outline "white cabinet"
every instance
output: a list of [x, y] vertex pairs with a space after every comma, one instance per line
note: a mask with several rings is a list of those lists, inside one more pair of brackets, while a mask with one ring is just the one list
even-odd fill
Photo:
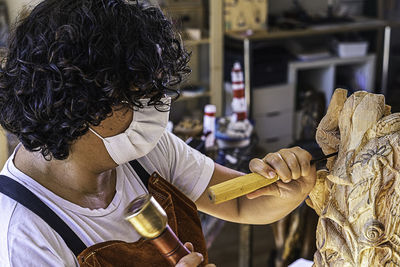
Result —
[[346, 89], [351, 93], [355, 91], [362, 90], [373, 92], [375, 80], [375, 54], [362, 57], [346, 58], [340, 58], [334, 57], [320, 60], [305, 62], [297, 61], [289, 63], [288, 70], [288, 83], [281, 85], [275, 85], [252, 89], [251, 108], [252, 116], [255, 123], [255, 128], [260, 140], [260, 146], [264, 148], [267, 152], [275, 151], [291, 145], [299, 136], [301, 130], [300, 125], [301, 112], [295, 109], [301, 104], [296, 97], [299, 84], [306, 84], [315, 89], [324, 93], [327, 106], [335, 89], [340, 87]]
[[252, 112], [255, 123], [255, 129], [260, 139], [259, 142], [262, 147], [268, 151], [274, 151], [282, 147], [288, 146], [292, 142], [293, 134], [293, 129], [295, 90], [293, 84], [285, 84], [269, 87], [257, 88], [253, 90], [252, 99]]
[[278, 85], [271, 87], [267, 87], [255, 88], [253, 91], [252, 103], [253, 109], [253, 116], [262, 116], [265, 114], [273, 112], [279, 112], [289, 110], [293, 110], [295, 90], [293, 84], [284, 84], [282, 85]]
[[[326, 103], [329, 103], [334, 90], [339, 87], [343, 87], [352, 91], [364, 90], [370, 92], [374, 91], [375, 69], [374, 70], [376, 56], [372, 54], [364, 57], [342, 58], [334, 57], [320, 60], [305, 62], [298, 61], [289, 63], [289, 83], [299, 84], [299, 81], [308, 83], [325, 94]], [[348, 78], [344, 78], [340, 74], [344, 72]]]

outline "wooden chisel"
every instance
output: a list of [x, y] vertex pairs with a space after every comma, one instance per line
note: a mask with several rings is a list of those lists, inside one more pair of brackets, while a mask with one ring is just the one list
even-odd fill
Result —
[[[275, 178], [269, 179], [259, 174], [255, 173], [251, 173], [249, 174], [238, 177], [232, 179], [212, 186], [208, 188], [208, 194], [209, 198], [214, 204], [218, 204], [247, 194], [252, 192], [256, 190], [271, 184], [280, 179], [277, 175]], [[318, 162], [337, 155], [339, 153], [337, 152], [315, 159], [311, 159], [310, 164], [312, 165]]]

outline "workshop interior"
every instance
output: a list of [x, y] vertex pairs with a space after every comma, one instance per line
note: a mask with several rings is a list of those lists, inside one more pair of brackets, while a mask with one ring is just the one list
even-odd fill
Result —
[[[179, 97], [172, 101], [167, 129], [189, 146], [221, 165], [252, 176], [248, 163], [254, 158], [262, 158], [266, 155], [286, 148], [299, 146], [309, 152], [313, 159], [322, 159], [316, 162], [317, 169], [325, 169], [328, 152], [316, 141], [316, 136], [336, 89], [341, 88], [347, 90], [347, 99], [361, 91], [374, 95], [382, 95], [392, 114], [400, 111], [400, 75], [395, 73], [400, 70], [400, 1], [396, 0], [141, 0], [162, 10], [179, 34], [185, 49], [190, 52], [191, 73], [177, 85]], [[204, 213], [198, 212], [208, 252], [208, 261], [219, 267], [252, 267], [315, 266], [333, 266], [326, 261], [315, 258], [315, 252], [321, 250], [318, 236], [322, 222], [323, 210], [319, 214], [304, 201], [289, 214], [280, 220], [269, 224], [260, 225], [242, 224], [225, 221]], [[9, 37], [18, 20], [30, 13], [41, 0], [0, 0], [0, 58], [3, 66], [8, 52]], [[0, 170], [20, 142], [16, 136], [0, 127]], [[210, 201], [217, 203], [238, 197], [223, 194], [227, 188], [234, 190], [237, 182], [221, 187], [209, 187]], [[258, 184], [242, 194], [246, 194], [273, 183], [277, 180], [268, 181], [264, 178], [246, 176], [241, 183], [254, 179]], [[148, 205], [149, 199], [140, 199], [132, 209]], [[336, 257], [338, 253], [328, 256], [323, 254], [322, 259]], [[358, 264], [344, 266], [384, 266]], [[350, 247], [350, 253], [355, 253], [355, 247]], [[130, 221], [133, 225], [137, 220], [132, 217]], [[161, 210], [160, 220], [165, 220]], [[166, 249], [163, 242], [160, 249]]]

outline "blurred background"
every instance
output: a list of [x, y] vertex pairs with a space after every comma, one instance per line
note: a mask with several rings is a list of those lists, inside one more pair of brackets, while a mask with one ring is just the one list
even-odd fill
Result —
[[[151, 0], [152, 4], [157, 5], [167, 13], [182, 36], [186, 48], [192, 52], [190, 77], [180, 85], [181, 96], [173, 105], [168, 128], [190, 145], [213, 158], [216, 162], [247, 173], [249, 159], [290, 146], [299, 145], [307, 149], [315, 156], [322, 154], [314, 139], [315, 130], [326, 109], [335, 88], [345, 88], [351, 93], [358, 90], [384, 94], [394, 113], [400, 109], [400, 0], [157, 0]], [[281, 221], [267, 226], [255, 226], [232, 224], [201, 214], [203, 226], [209, 248], [210, 260], [220, 267], [249, 266], [287, 266], [299, 258], [312, 260], [315, 244], [316, 215], [307, 206], [303, 205]], [[9, 32], [15, 23], [40, 1], [14, 0], [0, 0], [0, 57], [4, 59]], [[0, 129], [0, 165], [2, 166], [18, 142], [16, 137]]]

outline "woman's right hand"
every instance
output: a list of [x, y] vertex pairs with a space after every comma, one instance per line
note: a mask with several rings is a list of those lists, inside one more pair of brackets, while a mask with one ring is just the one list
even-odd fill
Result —
[[[191, 253], [181, 258], [181, 259], [177, 264], [175, 267], [195, 267], [199, 266], [204, 259], [202, 254], [198, 253], [199, 252], [194, 252], [194, 248], [192, 244], [189, 242], [187, 242], [183, 245], [191, 251]], [[214, 264], [207, 264], [206, 267], [216, 267], [216, 265]]]

